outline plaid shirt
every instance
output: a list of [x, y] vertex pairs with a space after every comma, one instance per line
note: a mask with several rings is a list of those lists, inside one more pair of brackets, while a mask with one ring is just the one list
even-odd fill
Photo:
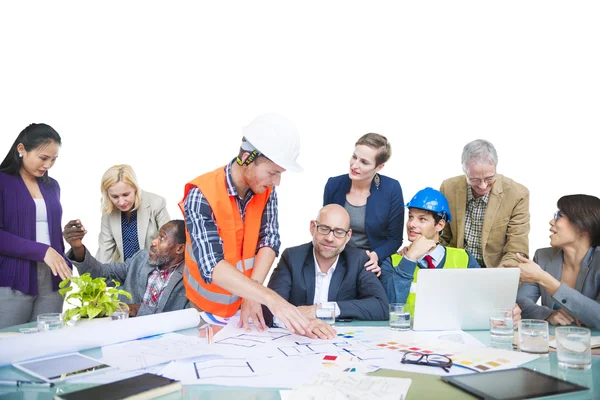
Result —
[[181, 265], [183, 261], [169, 268], [162, 270], [155, 268], [149, 276], [145, 293], [143, 299], [143, 303], [151, 307], [157, 308], [160, 297], [167, 286], [170, 278], [175, 270]]
[[471, 253], [482, 267], [485, 267], [481, 242], [482, 238], [482, 231], [484, 218], [487, 207], [489, 197], [489, 193], [481, 197], [477, 198], [473, 196], [472, 190], [468, 187], [467, 194], [467, 205], [465, 219], [465, 243], [464, 248]]
[[[223, 242], [219, 234], [213, 211], [206, 199], [198, 188], [194, 187], [189, 191], [184, 203], [184, 210], [186, 225], [191, 238], [193, 254], [198, 263], [199, 268], [205, 283], [212, 283], [212, 273], [214, 266], [224, 259]], [[278, 200], [274, 187], [267, 201], [262, 217], [258, 243], [256, 251], [263, 247], [271, 247], [278, 256], [280, 241], [278, 219]], [[229, 197], [235, 197], [239, 212], [243, 221], [245, 217], [246, 206], [254, 194], [250, 189], [246, 192], [243, 199], [238, 195], [232, 180], [231, 171], [234, 160], [225, 167], [226, 185]]]

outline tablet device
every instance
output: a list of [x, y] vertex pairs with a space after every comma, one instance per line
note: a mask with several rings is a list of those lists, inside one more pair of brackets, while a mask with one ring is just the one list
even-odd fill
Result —
[[64, 355], [49, 357], [12, 364], [13, 366], [31, 375], [41, 379], [47, 382], [57, 382], [77, 376], [77, 377], [101, 371], [107, 371], [113, 368], [94, 359], [79, 353], [70, 353]]
[[557, 395], [577, 391], [588, 390], [588, 388], [575, 384], [561, 380], [555, 377], [538, 372], [524, 367], [519, 368], [473, 374], [442, 377], [442, 380], [478, 397], [493, 400], [514, 400], [526, 398], [533, 398], [545, 396]]

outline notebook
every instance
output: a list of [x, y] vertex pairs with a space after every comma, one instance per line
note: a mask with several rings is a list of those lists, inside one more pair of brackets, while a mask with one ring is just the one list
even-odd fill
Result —
[[152, 399], [173, 392], [179, 391], [183, 388], [179, 381], [148, 373], [126, 379], [85, 389], [65, 394], [58, 394], [53, 398], [56, 400], [112, 400], [133, 399], [137, 400]]
[[483, 268], [479, 269], [419, 269], [416, 287], [416, 299], [413, 322], [413, 330], [489, 330], [489, 318], [493, 308], [511, 308], [515, 306], [520, 273], [519, 268]]

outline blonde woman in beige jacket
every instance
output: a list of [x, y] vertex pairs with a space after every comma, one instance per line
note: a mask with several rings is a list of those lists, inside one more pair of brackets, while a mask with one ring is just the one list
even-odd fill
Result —
[[96, 259], [103, 263], [122, 262], [129, 258], [142, 249], [150, 250], [152, 239], [157, 236], [161, 226], [169, 221], [170, 217], [166, 209], [166, 202], [164, 198], [155, 194], [140, 189], [132, 167], [125, 164], [113, 166], [106, 171], [102, 178], [101, 184], [102, 200], [102, 212], [101, 231], [99, 237], [99, 244]]

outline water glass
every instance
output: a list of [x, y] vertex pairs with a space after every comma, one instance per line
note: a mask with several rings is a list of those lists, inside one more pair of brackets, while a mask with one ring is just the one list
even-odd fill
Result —
[[555, 330], [558, 365], [562, 367], [576, 369], [589, 369], [592, 363], [591, 346], [591, 333], [589, 329], [581, 327], [557, 327]]
[[403, 303], [389, 303], [389, 318], [390, 328], [393, 330], [410, 330], [410, 316], [409, 307]]
[[326, 303], [321, 303], [317, 305], [316, 313], [316, 317], [329, 324], [334, 326], [335, 320], [335, 302], [324, 302]]
[[538, 354], [547, 354], [549, 350], [548, 329], [548, 324], [546, 320], [524, 319], [519, 322], [519, 349], [523, 352]]
[[61, 313], [44, 313], [37, 316], [37, 328], [39, 332], [43, 332], [48, 331], [55, 330], [63, 328], [63, 317]]
[[112, 320], [121, 320], [129, 318], [129, 312], [127, 311], [118, 310], [114, 312], [113, 312], [110, 316]]
[[129, 308], [126, 306], [121, 305], [117, 308], [110, 316], [112, 320], [120, 320], [129, 318]]
[[512, 338], [514, 334], [513, 325], [513, 310], [506, 308], [496, 308], [492, 310], [490, 317], [490, 333], [492, 336], [504, 338], [504, 337], [508, 337]]

